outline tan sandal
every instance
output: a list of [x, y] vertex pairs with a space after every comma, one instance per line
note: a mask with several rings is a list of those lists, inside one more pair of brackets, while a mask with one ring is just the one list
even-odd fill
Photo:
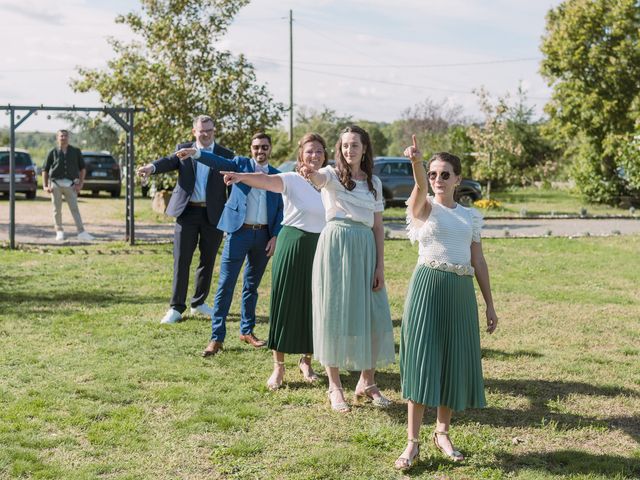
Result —
[[349, 406], [345, 401], [339, 402], [334, 403], [331, 397], [331, 394], [337, 391], [343, 392], [342, 388], [336, 387], [338, 388], [329, 389], [327, 393], [331, 406], [332, 410], [341, 413], [347, 413], [351, 410]]
[[376, 384], [373, 384], [366, 387], [362, 391], [358, 391], [358, 387], [357, 385], [354, 394], [356, 402], [363, 399], [366, 400], [370, 400], [373, 405], [379, 408], [388, 408], [393, 402], [384, 396], [379, 391], [380, 397], [374, 398], [370, 391], [378, 388]]
[[[277, 373], [274, 368], [274, 371], [267, 381], [267, 388], [272, 391], [278, 390], [282, 385], [282, 380], [281, 378], [279, 382], [277, 379]], [[282, 362], [278, 361], [273, 361], [274, 365], [283, 366], [284, 366], [285, 362], [283, 360]], [[273, 378], [274, 376], [275, 374], [275, 379]], [[283, 375], [284, 377], [284, 373], [283, 371]]]
[[433, 442], [437, 449], [441, 451], [444, 455], [450, 459], [455, 462], [460, 462], [464, 460], [462, 453], [454, 449], [450, 452], [448, 452], [439, 444], [438, 440], [438, 436], [445, 436], [449, 438], [449, 432], [441, 432], [436, 430], [433, 434]]
[[[311, 364], [311, 355], [302, 355], [299, 360], [298, 366], [303, 376], [303, 380], [308, 383], [313, 383], [319, 380], [318, 376], [313, 370]], [[309, 369], [309, 374], [307, 375], [302, 368], [302, 364], [308, 364], [304, 361], [308, 359], [309, 361], [308, 365]]]
[[401, 456], [396, 460], [394, 465], [395, 469], [402, 471], [408, 470], [419, 460], [420, 448], [420, 441], [415, 438], [409, 438], [408, 443], [416, 446], [415, 453], [409, 457]]

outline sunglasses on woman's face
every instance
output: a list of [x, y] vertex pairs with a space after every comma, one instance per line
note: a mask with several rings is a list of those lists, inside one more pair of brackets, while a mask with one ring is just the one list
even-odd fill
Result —
[[[436, 180], [438, 176], [438, 172], [432, 171], [430, 171], [427, 173], [429, 180], [434, 181]], [[441, 172], [440, 173], [440, 178], [445, 181], [449, 179], [452, 173], [445, 171]]]

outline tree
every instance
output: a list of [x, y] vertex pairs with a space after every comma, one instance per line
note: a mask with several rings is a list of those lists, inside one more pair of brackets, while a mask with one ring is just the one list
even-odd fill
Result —
[[126, 138], [124, 131], [109, 118], [105, 119], [87, 114], [84, 115], [72, 113], [60, 114], [59, 117], [69, 122], [71, 128], [75, 133], [74, 138], [74, 142], [79, 143], [83, 150], [105, 150], [110, 152], [117, 158], [124, 158], [124, 147]]
[[413, 107], [406, 108], [403, 112], [400, 120], [392, 123], [388, 130], [390, 139], [388, 149], [389, 155], [401, 155], [405, 148], [410, 143], [412, 134], [416, 135], [419, 144], [424, 148], [425, 152], [451, 151], [451, 143], [448, 134], [451, 126], [463, 124], [465, 120], [462, 115], [463, 108], [459, 105], [448, 105], [446, 100], [438, 102], [427, 98]]
[[491, 191], [491, 184], [493, 180], [500, 180], [507, 184], [512, 183], [519, 173], [512, 166], [512, 158], [521, 154], [522, 146], [508, 131], [508, 115], [509, 109], [508, 96], [498, 98], [495, 104], [485, 88], [481, 88], [473, 92], [478, 96], [479, 106], [485, 117], [484, 122], [481, 126], [474, 125], [470, 126], [467, 132], [473, 143], [476, 158], [472, 170], [475, 179], [487, 181], [487, 198], [490, 199]]
[[144, 163], [172, 151], [176, 144], [190, 137], [193, 117], [198, 114], [211, 114], [216, 120], [217, 138], [228, 147], [247, 153], [251, 134], [280, 122], [283, 107], [274, 101], [265, 86], [257, 84], [254, 69], [242, 54], [236, 58], [229, 52], [216, 49], [216, 44], [225, 34], [234, 16], [249, 0], [140, 0], [141, 11], [118, 16], [115, 22], [128, 25], [138, 38], [128, 44], [113, 38], [109, 40], [116, 55], [104, 70], [79, 68], [80, 78], [71, 81], [72, 88], [79, 92], [97, 91], [103, 104], [144, 107], [145, 111], [136, 115], [136, 156]]
[[541, 48], [544, 55], [540, 71], [553, 89], [552, 99], [544, 108], [550, 116], [549, 132], [568, 146], [571, 153], [576, 156], [574, 172], [576, 182], [581, 191], [591, 199], [602, 202], [613, 202], [625, 189], [616, 172], [618, 164], [615, 138], [630, 134], [634, 129], [634, 122], [640, 110], [640, 4], [636, 0], [567, 0], [548, 12]]
[[326, 108], [319, 110], [303, 107], [301, 107], [297, 110], [293, 135], [294, 141], [293, 147], [289, 142], [288, 137], [284, 135], [283, 131], [275, 133], [272, 137], [274, 143], [272, 157], [281, 160], [292, 160], [296, 158], [298, 149], [297, 142], [306, 132], [313, 132], [319, 134], [324, 138], [327, 145], [329, 159], [333, 158], [334, 152], [334, 146], [340, 131], [344, 129], [345, 127], [354, 123], [351, 117], [341, 117], [333, 110]]

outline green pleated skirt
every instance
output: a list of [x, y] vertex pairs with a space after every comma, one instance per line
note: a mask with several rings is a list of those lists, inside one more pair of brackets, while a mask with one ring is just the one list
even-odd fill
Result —
[[372, 229], [361, 223], [344, 219], [329, 221], [320, 235], [313, 266], [313, 328], [314, 356], [322, 365], [360, 371], [384, 366], [394, 362], [395, 354], [392, 324], [387, 294], [384, 288], [376, 292], [372, 290], [376, 260], [376, 247]]
[[313, 261], [319, 234], [307, 232], [290, 226], [284, 226], [279, 233], [272, 265], [272, 276], [269, 335], [267, 344], [268, 348], [285, 353], [299, 353], [304, 354], [313, 352], [312, 327], [312, 306], [311, 282]]
[[486, 405], [482, 369], [477, 305], [472, 277], [438, 270], [418, 264], [411, 279], [402, 322], [400, 349], [400, 369], [403, 398], [434, 407], [442, 405], [459, 412], [467, 408], [480, 408]]

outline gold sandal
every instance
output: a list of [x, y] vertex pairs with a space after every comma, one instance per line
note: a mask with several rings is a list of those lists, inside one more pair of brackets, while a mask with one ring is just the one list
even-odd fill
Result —
[[[278, 389], [282, 386], [282, 379], [279, 381], [277, 381], [277, 375], [276, 375], [276, 379], [273, 379], [274, 375], [275, 374], [276, 374], [275, 369], [274, 371], [267, 381], [267, 388], [272, 391], [274, 391]], [[284, 366], [285, 362], [283, 360], [282, 362], [278, 361], [273, 361], [274, 365], [277, 365]], [[283, 375], [284, 377], [284, 372]]]
[[331, 406], [332, 410], [341, 413], [347, 413], [351, 410], [349, 406], [345, 401], [339, 402], [334, 403], [331, 397], [331, 394], [336, 391], [344, 392], [342, 388], [336, 387], [338, 388], [329, 389], [327, 393]]
[[[308, 383], [313, 383], [319, 380], [318, 376], [313, 370], [311, 366], [311, 355], [302, 355], [299, 360], [298, 366], [303, 376], [303, 380]], [[308, 364], [310, 373], [307, 375], [302, 368], [302, 364], [304, 364], [306, 359], [310, 360]]]
[[358, 391], [356, 385], [356, 390], [354, 393], [356, 401], [364, 399], [365, 400], [370, 400], [375, 407], [382, 408], [388, 408], [393, 402], [387, 398], [380, 392], [380, 397], [374, 398], [370, 391], [378, 388], [376, 384], [373, 384], [365, 387], [363, 391]]
[[435, 430], [433, 436], [433, 442], [437, 449], [441, 451], [444, 455], [450, 459], [455, 462], [460, 462], [464, 460], [464, 457], [460, 451], [454, 450], [450, 452], [445, 451], [445, 449], [439, 444], [438, 440], [438, 436], [445, 436], [449, 438], [449, 432], [442, 432]]
[[416, 438], [409, 438], [407, 442], [416, 446], [415, 452], [412, 456], [408, 457], [401, 456], [396, 460], [394, 465], [395, 469], [402, 471], [408, 470], [419, 460], [420, 448], [420, 441]]

